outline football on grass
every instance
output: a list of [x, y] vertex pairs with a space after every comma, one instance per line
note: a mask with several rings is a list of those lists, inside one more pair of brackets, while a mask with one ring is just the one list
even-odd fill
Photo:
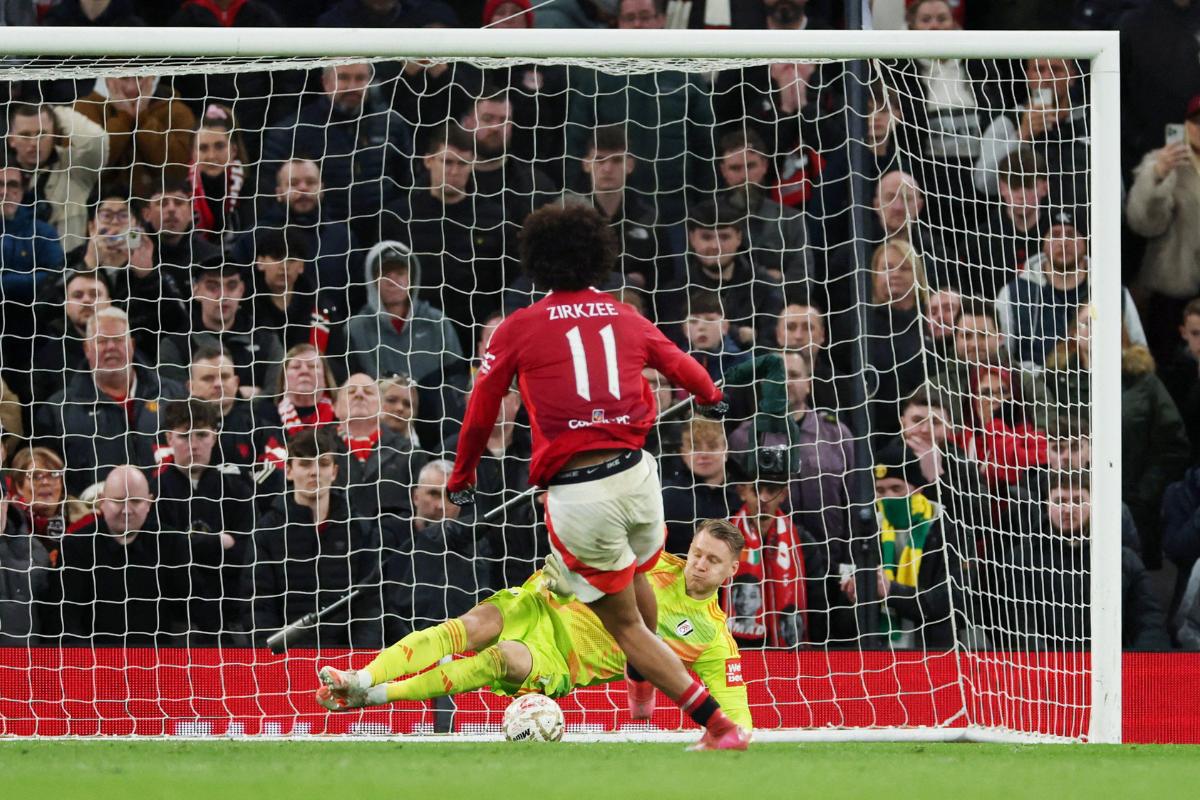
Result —
[[558, 703], [542, 694], [528, 694], [517, 698], [506, 709], [503, 721], [503, 733], [507, 741], [560, 741], [564, 731], [564, 718]]

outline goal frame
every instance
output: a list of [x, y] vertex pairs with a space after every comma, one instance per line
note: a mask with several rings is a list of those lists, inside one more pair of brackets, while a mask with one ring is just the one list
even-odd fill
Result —
[[[1091, 232], [1092, 360], [1093, 398], [1119, 398], [1121, 337], [1119, 33], [1115, 32], [999, 31], [918, 32], [914, 31], [713, 31], [665, 30], [652, 33], [614, 30], [375, 29], [181, 28], [5, 28], [0, 28], [0, 50], [11, 57], [328, 58], [431, 58], [448, 60], [473, 58], [702, 59], [1032, 58], [1059, 57], [1090, 61]], [[1121, 742], [1121, 677], [1120, 402], [1092, 403], [1092, 492], [1090, 718], [1086, 739], [1090, 743]], [[923, 740], [1046, 741], [1020, 732], [981, 727], [968, 723], [967, 728], [796, 732], [803, 739], [834, 737], [849, 740]]]

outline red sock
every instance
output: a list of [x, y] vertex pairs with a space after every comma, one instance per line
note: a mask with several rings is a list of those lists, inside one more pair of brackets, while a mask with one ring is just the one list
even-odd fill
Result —
[[679, 706], [697, 724], [708, 729], [711, 733], [718, 735], [725, 732], [732, 726], [732, 722], [724, 715], [719, 706], [708, 691], [700, 681], [694, 679], [691, 685], [680, 697], [678, 701]]

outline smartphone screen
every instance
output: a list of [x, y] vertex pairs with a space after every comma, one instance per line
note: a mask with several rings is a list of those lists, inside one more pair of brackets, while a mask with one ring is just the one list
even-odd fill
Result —
[[1186, 141], [1186, 133], [1184, 124], [1173, 123], [1165, 125], [1165, 142], [1168, 146], [1182, 143]]
[[1057, 98], [1053, 90], [1049, 88], [1041, 88], [1034, 93], [1031, 99], [1031, 105], [1038, 107], [1051, 107], [1056, 105]]

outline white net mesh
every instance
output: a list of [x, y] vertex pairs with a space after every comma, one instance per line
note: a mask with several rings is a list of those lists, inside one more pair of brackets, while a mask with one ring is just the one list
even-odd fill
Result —
[[[677, 415], [657, 426], [646, 446], [660, 459], [669, 553], [686, 554], [697, 519], [730, 518], [749, 542], [733, 583], [719, 593], [759, 729], [981, 727], [1078, 739], [1087, 732], [1089, 620], [1088, 65], [1065, 60], [780, 62], [725, 60], [592, 60], [28, 59], [5, 73], [7, 147], [3, 201], [3, 363], [8, 523], [0, 547], [0, 732], [13, 734], [282, 735], [496, 730], [504, 701], [479, 691], [445, 702], [329, 716], [311, 701], [316, 664], [361, 665], [366, 654], [527, 580], [549, 550], [540, 503], [525, 496], [487, 522], [482, 518], [529, 488], [530, 415], [513, 392], [480, 465], [478, 511], [457, 518], [442, 493], [473, 373], [500, 318], [540, 296], [518, 267], [517, 234], [530, 211], [550, 203], [589, 203], [613, 222], [622, 252], [607, 291], [641, 311], [726, 386], [733, 410], [724, 425]], [[620, 683], [563, 698], [569, 730], [610, 730], [628, 724]], [[269, 635], [359, 588], [353, 601], [301, 632], [285, 660], [264, 648]], [[683, 396], [650, 371], [661, 411]], [[650, 729], [679, 729], [680, 713], [659, 709]], [[580, 660], [603, 645], [577, 641]]]

